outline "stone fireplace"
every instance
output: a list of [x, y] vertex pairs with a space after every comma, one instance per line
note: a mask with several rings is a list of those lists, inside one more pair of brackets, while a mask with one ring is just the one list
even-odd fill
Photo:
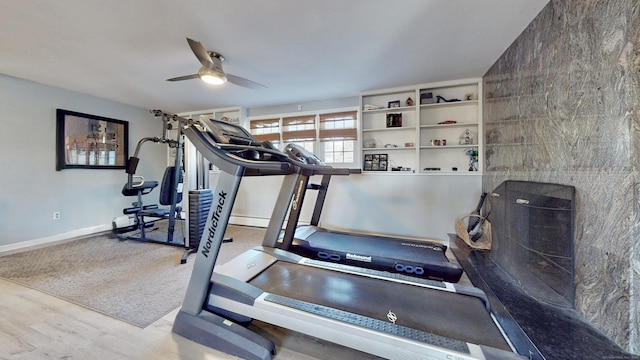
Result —
[[491, 259], [508, 273], [528, 295], [540, 301], [557, 306], [574, 308], [575, 290], [574, 285], [574, 245], [573, 236], [575, 188], [571, 186], [524, 181], [505, 181], [490, 193], [490, 218], [493, 228], [493, 240]]
[[492, 226], [492, 250], [474, 250], [453, 234], [451, 248], [472, 283], [487, 294], [493, 314], [518, 353], [532, 360], [589, 358], [598, 359], [640, 359], [627, 353], [576, 312], [576, 298], [575, 221], [576, 187], [566, 185], [529, 181], [506, 180], [489, 193], [489, 202], [484, 211]]
[[640, 355], [640, 166], [640, 3], [636, 0], [551, 0], [483, 76], [483, 154], [484, 168], [482, 187], [484, 192], [491, 192], [506, 180], [531, 181], [575, 186], [574, 219], [574, 310], [581, 318], [625, 350]]

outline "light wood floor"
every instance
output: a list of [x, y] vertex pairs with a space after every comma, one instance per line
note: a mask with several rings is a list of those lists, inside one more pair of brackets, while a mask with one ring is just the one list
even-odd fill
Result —
[[[188, 340], [171, 332], [172, 323], [178, 309], [144, 329], [32, 289], [4, 280], [0, 278], [0, 359], [12, 360], [51, 359], [81, 360], [100, 359], [192, 359], [197, 360], [236, 359], [235, 357], [217, 351]], [[373, 359], [374, 357], [360, 352], [265, 324], [259, 324], [262, 329], [275, 337], [274, 341], [278, 349], [277, 360], [302, 359]]]

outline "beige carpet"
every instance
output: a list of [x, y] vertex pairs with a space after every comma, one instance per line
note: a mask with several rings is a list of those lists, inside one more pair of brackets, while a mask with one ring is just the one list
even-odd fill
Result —
[[[186, 264], [180, 264], [184, 248], [133, 241], [121, 241], [109, 234], [71, 241], [61, 244], [0, 257], [0, 277], [18, 283], [117, 318], [141, 327], [146, 327], [181, 305], [191, 273], [195, 256], [190, 256]], [[239, 226], [229, 226], [225, 235], [234, 239], [232, 243], [222, 243], [218, 264], [226, 262], [243, 252], [261, 243], [265, 229]]]

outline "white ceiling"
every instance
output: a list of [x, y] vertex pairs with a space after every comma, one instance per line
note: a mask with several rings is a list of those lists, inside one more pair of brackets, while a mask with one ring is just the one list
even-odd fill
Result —
[[[0, 0], [0, 73], [145, 108], [177, 112], [232, 106], [250, 107], [297, 103], [353, 96], [368, 90], [482, 76], [539, 12], [549, 0], [234, 0], [62, 0]], [[253, 90], [228, 83], [219, 87], [207, 86], [198, 79], [172, 83], [167, 78], [196, 73], [201, 65], [188, 47], [186, 36], [199, 41], [209, 50], [214, 50], [225, 56], [224, 71], [266, 85], [267, 89]]]

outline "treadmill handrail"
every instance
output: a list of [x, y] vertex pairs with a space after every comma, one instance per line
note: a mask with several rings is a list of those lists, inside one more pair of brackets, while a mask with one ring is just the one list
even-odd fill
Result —
[[[236, 149], [241, 149], [250, 148], [256, 151], [273, 154], [274, 150], [250, 146], [246, 146], [230, 145], [226, 144], [222, 146], [214, 141], [211, 137], [206, 135], [205, 132], [192, 125], [186, 127], [182, 130], [185, 135], [203, 156], [214, 163], [223, 171], [233, 173], [233, 168], [228, 168], [225, 164], [231, 165], [234, 167], [238, 166], [249, 169], [257, 170], [266, 174], [289, 174], [294, 170], [292, 164], [286, 161], [279, 160], [274, 157], [271, 161], [265, 160], [255, 160], [243, 158], [227, 151], [231, 148]], [[219, 158], [222, 162], [214, 161]]]

